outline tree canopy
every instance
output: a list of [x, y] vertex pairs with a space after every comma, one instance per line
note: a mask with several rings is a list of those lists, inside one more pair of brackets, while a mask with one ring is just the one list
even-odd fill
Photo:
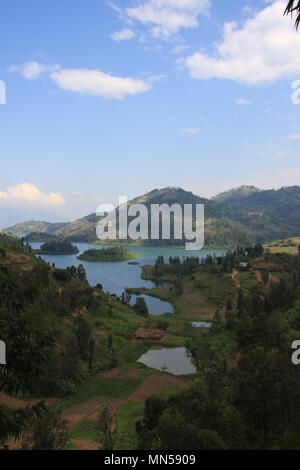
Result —
[[295, 26], [297, 30], [299, 28], [300, 20], [300, 0], [289, 0], [285, 11], [285, 15], [289, 15], [289, 14], [293, 16], [294, 14], [296, 15], [295, 20]]

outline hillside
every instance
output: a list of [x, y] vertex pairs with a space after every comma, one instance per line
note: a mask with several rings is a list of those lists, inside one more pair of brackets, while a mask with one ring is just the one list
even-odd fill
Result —
[[[182, 261], [143, 267], [145, 278], [163, 281], [154, 289], [137, 289], [136, 294], [147, 294], [172, 302], [174, 314], [163, 317], [143, 316], [129, 306], [125, 296], [119, 299], [103, 292], [100, 285], [93, 289], [87, 284], [83, 267], [58, 269], [33, 256], [21, 242], [0, 234], [0, 287], [1, 293], [0, 314], [1, 338], [7, 345], [7, 366], [0, 368], [0, 445], [10, 449], [97, 450], [109, 442], [111, 450], [170, 449], [174, 447], [174, 429], [180, 430], [176, 434], [176, 450], [200, 449], [260, 449], [299, 449], [300, 397], [299, 368], [291, 363], [291, 344], [299, 337], [300, 319], [300, 257], [265, 253], [260, 245], [251, 250], [242, 248], [215, 259], [209, 255], [203, 263], [192, 257]], [[198, 374], [172, 375], [170, 370], [145, 365], [140, 358], [153, 348], [158, 351], [185, 349], [192, 354]], [[205, 320], [213, 324], [207, 331], [191, 325]], [[238, 270], [240, 262], [247, 262], [248, 272]], [[253, 403], [259, 404], [259, 408], [253, 413]], [[153, 425], [149, 418], [156, 416]]]
[[292, 187], [284, 187], [278, 190], [270, 190], [250, 192], [249, 195], [241, 194], [239, 198], [237, 193], [234, 196], [227, 199], [227, 203], [229, 203], [232, 208], [253, 213], [255, 212], [264, 214], [269, 216], [275, 224], [288, 226], [287, 227], [300, 229], [300, 186], [294, 186]]
[[238, 200], [241, 200], [253, 194], [261, 192], [261, 190], [260, 189], [255, 187], [256, 186], [247, 186], [243, 185], [243, 186], [221, 193], [211, 199], [215, 200], [213, 201], [224, 203], [231, 204]]
[[23, 223], [19, 223], [13, 226], [3, 229], [2, 232], [8, 233], [13, 236], [20, 237], [24, 237], [32, 233], [46, 234], [50, 235], [54, 233], [66, 224], [62, 223], [53, 223], [42, 221], [37, 221], [32, 220]]
[[[239, 244], [252, 244], [258, 242], [264, 243], [272, 240], [281, 239], [298, 235], [300, 230], [300, 187], [283, 188], [279, 190], [262, 191], [252, 186], [244, 186], [221, 194], [212, 199], [205, 199], [179, 188], [172, 188], [156, 189], [129, 202], [129, 204], [145, 204], [149, 209], [152, 204], [167, 204], [171, 206], [176, 203], [181, 205], [188, 204], [205, 204], [206, 239], [206, 245], [230, 247]], [[71, 242], [96, 242], [96, 227], [99, 217], [94, 213], [69, 223], [59, 224], [53, 224], [45, 222], [35, 222], [31, 221], [8, 228], [4, 231], [15, 236], [21, 236], [36, 232], [56, 236]], [[167, 244], [162, 239], [151, 243], [158, 244]], [[178, 241], [172, 240], [168, 243], [178, 244]]]

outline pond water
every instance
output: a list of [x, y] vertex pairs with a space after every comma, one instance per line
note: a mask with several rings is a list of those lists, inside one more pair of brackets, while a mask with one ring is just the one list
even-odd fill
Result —
[[170, 314], [174, 313], [174, 307], [170, 303], [151, 296], [143, 295], [132, 295], [131, 298], [131, 303], [132, 307], [136, 302], [137, 297], [143, 297], [146, 303], [150, 314], [154, 316], [160, 316], [166, 314]]
[[213, 323], [201, 322], [193, 322], [192, 325], [193, 327], [203, 329], [207, 329], [211, 328], [212, 324]]
[[[177, 256], [182, 259], [186, 256], [196, 256], [203, 258], [210, 254], [222, 255], [223, 251], [204, 250], [191, 252], [187, 252], [184, 248], [172, 247], [128, 247], [133, 252], [139, 255], [138, 261], [139, 265], [128, 264], [128, 261], [116, 262], [99, 262], [79, 261], [76, 255], [41, 255], [46, 262], [55, 263], [57, 268], [65, 268], [69, 266], [82, 264], [86, 271], [88, 283], [93, 286], [101, 282], [105, 291], [120, 296], [126, 288], [153, 288], [158, 285], [154, 282], [141, 279], [141, 266], [154, 264], [158, 256], [164, 256], [166, 262], [168, 262], [170, 256]], [[167, 312], [172, 312], [169, 304], [149, 296], [144, 296], [150, 313], [154, 315], [161, 315]], [[100, 249], [99, 245], [84, 243], [72, 243], [79, 248], [80, 254], [89, 249], [93, 248]], [[35, 242], [31, 244], [34, 249], [39, 249], [42, 244]]]
[[192, 358], [188, 351], [184, 346], [179, 348], [165, 349], [151, 349], [141, 356], [141, 358], [137, 361], [140, 363], [157, 370], [170, 373], [177, 376], [184, 375], [195, 374], [197, 371], [196, 366], [192, 362]]

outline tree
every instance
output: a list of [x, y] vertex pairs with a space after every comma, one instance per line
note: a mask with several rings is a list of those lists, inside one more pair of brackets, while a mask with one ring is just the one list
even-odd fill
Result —
[[174, 282], [175, 294], [178, 298], [179, 297], [183, 294], [183, 285], [181, 280], [179, 279], [178, 279]]
[[89, 342], [91, 334], [91, 328], [89, 324], [86, 319], [81, 316], [75, 320], [76, 328], [76, 334], [79, 347], [79, 349], [82, 360], [87, 361], [89, 356], [88, 357], [89, 351]]
[[94, 357], [95, 345], [95, 341], [92, 339], [90, 339], [89, 344], [89, 370], [92, 370], [92, 368]]
[[148, 308], [145, 299], [142, 297], [140, 297], [136, 299], [136, 303], [134, 307], [134, 308], [138, 315], [140, 315], [146, 317], [149, 315]]
[[113, 345], [113, 335], [111, 334], [109, 334], [108, 339], [108, 349], [111, 350]]
[[284, 14], [294, 16], [292, 15], [296, 14], [295, 21], [295, 25], [296, 29], [298, 29], [300, 22], [300, 1], [298, 0], [289, 0], [286, 8]]
[[101, 410], [98, 415], [97, 422], [97, 427], [99, 430], [103, 435], [103, 439], [101, 439], [102, 449], [103, 450], [113, 450], [114, 444], [114, 439], [113, 434], [111, 430], [113, 425], [113, 416], [108, 406], [107, 406]]
[[77, 275], [79, 280], [83, 282], [87, 281], [86, 280], [86, 272], [83, 265], [81, 264], [80, 264], [77, 269]]
[[4, 406], [0, 406], [0, 444], [4, 445], [7, 440], [12, 436], [15, 440], [19, 439], [21, 434], [23, 430], [32, 424], [36, 419], [40, 417], [44, 414], [46, 410], [45, 405], [41, 402], [31, 408], [28, 407], [23, 409], [14, 410], [10, 408]]
[[74, 334], [69, 339], [67, 343], [63, 362], [63, 372], [64, 376], [70, 379], [72, 379], [76, 377], [78, 371], [79, 363], [79, 348], [77, 338]]
[[32, 432], [32, 436], [29, 436], [30, 444], [27, 442], [25, 442], [23, 447], [26, 449], [31, 448], [34, 450], [63, 450], [66, 446], [68, 442], [68, 434], [66, 428], [66, 423], [56, 412], [48, 410], [46, 414], [39, 419], [35, 425]]

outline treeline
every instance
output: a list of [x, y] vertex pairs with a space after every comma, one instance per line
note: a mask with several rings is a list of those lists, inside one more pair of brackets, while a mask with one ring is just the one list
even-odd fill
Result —
[[[95, 297], [94, 290], [87, 284], [85, 271], [82, 265], [70, 267], [66, 270], [58, 269], [27, 253], [29, 260], [24, 269], [19, 265], [17, 271], [9, 260], [12, 253], [18, 253], [13, 245], [1, 245], [7, 257], [0, 265], [0, 324], [1, 340], [6, 343], [7, 355], [7, 365], [0, 367], [0, 390], [12, 396], [34, 397], [39, 396], [63, 396], [72, 392], [76, 383], [84, 379], [87, 370], [92, 368], [96, 351], [99, 358], [96, 367], [109, 367], [114, 363], [114, 359], [106, 343], [95, 345], [92, 327], [88, 315], [81, 315], [81, 312], [86, 310], [107, 312], [106, 298], [102, 299], [102, 288], [97, 289], [98, 297]], [[19, 244], [17, 250], [21, 249]]]
[[71, 243], [67, 241], [56, 240], [52, 240], [47, 242], [43, 244], [39, 250], [37, 250], [37, 253], [46, 254], [76, 254], [79, 252], [78, 248]]
[[[188, 345], [197, 363], [198, 377], [190, 389], [172, 396], [166, 400], [155, 397], [147, 401], [143, 421], [137, 424], [140, 449], [190, 450], [199, 449], [207, 450], [222, 449], [300, 449], [300, 368], [293, 365], [291, 359], [291, 345], [297, 334], [294, 329], [300, 329], [300, 285], [299, 278], [300, 257], [271, 255], [265, 254], [268, 260], [281, 269], [282, 277], [269, 285], [266, 290], [258, 286], [250, 290], [240, 289], [236, 298], [228, 298], [225, 319], [217, 308], [212, 328], [206, 335], [199, 335], [189, 341]], [[237, 258], [245, 255], [246, 250], [239, 250], [236, 254]], [[247, 251], [247, 256], [255, 256], [260, 254], [260, 249], [258, 253]]]

